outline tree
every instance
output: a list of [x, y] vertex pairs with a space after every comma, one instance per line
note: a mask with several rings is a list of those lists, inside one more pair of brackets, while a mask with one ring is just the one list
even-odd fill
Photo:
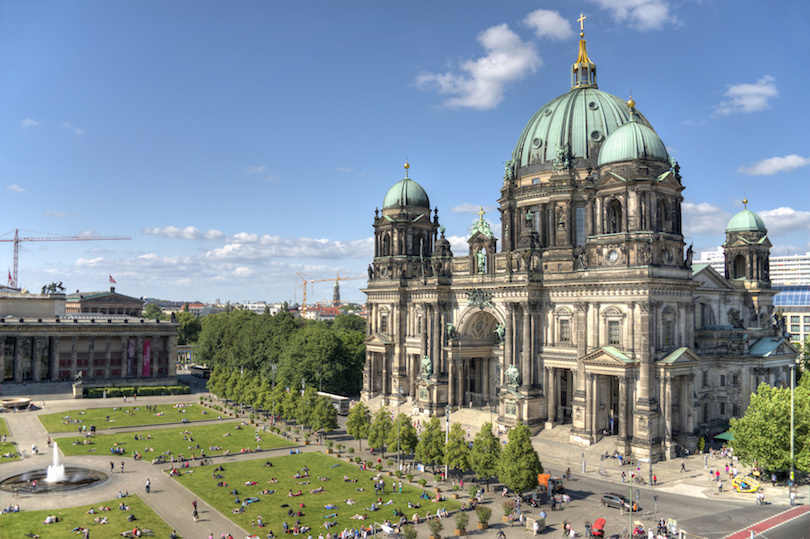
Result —
[[311, 418], [314, 406], [317, 396], [316, 391], [311, 387], [307, 387], [298, 403], [295, 416], [298, 423], [304, 426], [311, 426]]
[[145, 319], [160, 320], [168, 320], [168, 316], [164, 315], [161, 309], [157, 304], [149, 303], [144, 307], [142, 314]]
[[328, 433], [336, 429], [338, 425], [337, 420], [337, 411], [330, 398], [323, 396], [317, 396], [315, 400], [310, 418], [310, 425], [313, 430]]
[[486, 479], [487, 492], [490, 478], [497, 475], [501, 454], [501, 446], [500, 442], [492, 433], [493, 426], [492, 423], [485, 423], [475, 438], [470, 457], [470, 466], [478, 480]]
[[469, 456], [470, 458], [470, 449], [465, 440], [465, 435], [463, 427], [460, 423], [454, 423], [451, 427], [448, 440], [444, 450], [444, 460], [447, 465], [452, 468], [458, 468], [461, 473], [470, 468]]
[[[399, 449], [407, 454], [413, 453], [418, 443], [418, 438], [416, 430], [413, 426], [411, 418], [407, 414], [400, 413], [396, 418], [392, 425], [391, 430], [388, 434], [387, 443], [389, 447], [395, 448], [399, 445]], [[399, 444], [397, 444], [399, 436]]]
[[810, 336], [807, 336], [804, 342], [801, 343], [799, 347], [799, 357], [798, 359], [801, 365], [801, 371], [805, 373], [810, 372]]
[[286, 393], [285, 398], [281, 404], [280, 413], [285, 420], [286, 421], [294, 420], [297, 414], [298, 404], [301, 398], [299, 392], [296, 390], [291, 390]]
[[350, 410], [347, 417], [346, 425], [347, 433], [359, 442], [362, 451], [362, 439], [368, 437], [371, 424], [371, 414], [368, 408], [361, 402], [357, 402]]
[[207, 383], [208, 390], [219, 398], [225, 398], [226, 386], [230, 373], [221, 365], [217, 365], [213, 370]]
[[[744, 416], [738, 419], [732, 418], [730, 422], [730, 429], [734, 439], [730, 442], [736, 455], [745, 463], [757, 462], [765, 470], [786, 470], [790, 468], [790, 388], [777, 388], [761, 383], [756, 392], [751, 397], [750, 403]], [[802, 471], [810, 471], [810, 375], [805, 373], [796, 387], [794, 395], [794, 418], [795, 468]]]
[[385, 453], [386, 443], [388, 435], [392, 428], [393, 424], [391, 417], [391, 413], [387, 406], [383, 406], [375, 412], [369, 431], [368, 439], [370, 447], [380, 449], [384, 458]]
[[518, 494], [535, 487], [539, 484], [537, 475], [544, 472], [537, 453], [531, 444], [531, 433], [528, 427], [520, 422], [508, 432], [508, 441], [502, 452], [498, 472], [498, 479]]
[[180, 327], [178, 329], [178, 345], [186, 345], [196, 343], [202, 328], [202, 325], [199, 319], [192, 313], [186, 311], [182, 311], [176, 314], [176, 320], [180, 323]]
[[435, 470], [435, 464], [442, 461], [444, 453], [444, 437], [438, 417], [433, 416], [426, 425], [417, 445], [415, 454], [415, 458], [425, 464], [430, 464]]

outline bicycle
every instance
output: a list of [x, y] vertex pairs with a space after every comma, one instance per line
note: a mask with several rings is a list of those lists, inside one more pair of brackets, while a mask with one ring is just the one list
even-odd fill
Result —
[[631, 539], [627, 528], [625, 527], [624, 526], [623, 530], [620, 535], [621, 539]]
[[598, 472], [599, 475], [602, 476], [607, 477], [609, 474], [603, 469], [599, 469]]
[[636, 482], [642, 485], [646, 485], [647, 483], [645, 480], [638, 475], [636, 475], [634, 479]]

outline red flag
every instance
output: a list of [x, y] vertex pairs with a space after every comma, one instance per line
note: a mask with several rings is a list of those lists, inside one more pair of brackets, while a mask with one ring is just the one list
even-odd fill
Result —
[[109, 277], [109, 283], [112, 284], [116, 284], [116, 282], [114, 278], [113, 278], [111, 274]]
[[8, 274], [8, 285], [13, 287], [13, 283], [12, 276], [9, 269]]

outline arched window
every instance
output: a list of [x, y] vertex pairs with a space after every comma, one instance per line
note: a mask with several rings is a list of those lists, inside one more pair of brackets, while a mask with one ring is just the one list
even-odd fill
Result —
[[668, 215], [669, 217], [669, 210], [668, 203], [666, 199], [660, 199], [658, 206], [658, 213], [657, 217], [658, 225], [658, 230], [666, 232], [670, 230]]
[[415, 241], [415, 255], [420, 256], [426, 257], [429, 253], [426, 252], [425, 237], [421, 233], [416, 236]]
[[607, 227], [608, 233], [617, 233], [622, 232], [622, 207], [620, 202], [614, 199], [610, 203], [608, 209], [608, 222]]
[[706, 302], [701, 302], [696, 305], [695, 329], [700, 329], [710, 327], [715, 325], [715, 319], [713, 310], [710, 304]]
[[382, 242], [382, 256], [391, 256], [391, 240], [390, 236], [387, 232], [383, 237]]
[[733, 267], [733, 273], [732, 278], [737, 279], [744, 278], [746, 274], [745, 270], [746, 266], [746, 261], [744, 255], [740, 254], [734, 258]]

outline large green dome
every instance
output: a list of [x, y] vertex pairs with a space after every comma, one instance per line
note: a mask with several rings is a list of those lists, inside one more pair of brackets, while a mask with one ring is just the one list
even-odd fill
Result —
[[621, 126], [631, 121], [635, 113], [635, 120], [644, 126], [652, 128], [646, 118], [620, 98], [599, 90], [596, 81], [596, 64], [588, 57], [584, 35], [581, 31], [578, 57], [571, 70], [571, 91], [556, 98], [539, 109], [524, 128], [512, 156], [512, 167], [518, 177], [554, 169], [554, 162], [559, 156], [577, 168], [596, 168], [600, 149], [607, 138]]
[[736, 214], [729, 222], [726, 229], [726, 232], [762, 232], [767, 233], [767, 229], [762, 219], [757, 214], [746, 209]]
[[634, 121], [632, 121], [617, 128], [605, 141], [599, 150], [598, 165], [601, 166], [609, 163], [631, 161], [638, 159], [646, 159], [669, 162], [669, 155], [663, 142], [652, 128]]
[[383, 204], [383, 210], [387, 209], [405, 207], [407, 206], [425, 208], [430, 209], [430, 204], [428, 196], [425, 190], [416, 182], [406, 177], [392, 186], [385, 196]]

